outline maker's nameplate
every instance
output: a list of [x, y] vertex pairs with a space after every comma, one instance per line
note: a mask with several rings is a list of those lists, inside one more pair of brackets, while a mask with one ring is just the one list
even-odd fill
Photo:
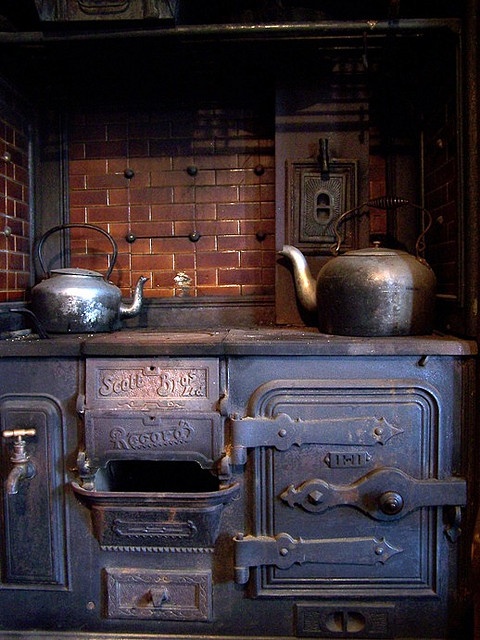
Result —
[[99, 407], [143, 410], [156, 409], [179, 409], [185, 407], [202, 410], [213, 409], [218, 399], [218, 362], [217, 358], [205, 359], [155, 359], [151, 360], [125, 359], [119, 361], [110, 358], [87, 360], [86, 407]]

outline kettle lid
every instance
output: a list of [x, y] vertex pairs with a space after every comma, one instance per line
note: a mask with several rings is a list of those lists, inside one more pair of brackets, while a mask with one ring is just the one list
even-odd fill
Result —
[[51, 275], [64, 275], [75, 276], [88, 277], [99, 278], [103, 279], [105, 277], [100, 273], [92, 270], [79, 268], [71, 268], [67, 267], [63, 268], [52, 269], [50, 272]]
[[380, 247], [374, 246], [345, 252], [343, 255], [348, 256], [367, 256], [378, 257], [401, 256], [410, 255], [406, 251]]

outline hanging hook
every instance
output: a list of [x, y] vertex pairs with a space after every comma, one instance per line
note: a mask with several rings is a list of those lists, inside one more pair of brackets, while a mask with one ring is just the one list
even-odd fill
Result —
[[330, 172], [329, 161], [328, 142], [328, 138], [319, 138], [319, 153], [317, 159], [320, 165], [321, 176], [323, 180], [328, 180]]

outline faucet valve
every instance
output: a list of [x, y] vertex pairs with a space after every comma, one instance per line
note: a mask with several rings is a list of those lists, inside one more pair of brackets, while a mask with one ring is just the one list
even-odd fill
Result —
[[29, 459], [25, 449], [26, 445], [24, 438], [27, 437], [36, 435], [36, 429], [15, 429], [11, 430], [6, 430], [1, 433], [4, 438], [14, 438], [13, 451], [10, 459], [13, 464], [20, 464], [28, 461]]
[[22, 439], [21, 438], [29, 436], [36, 436], [36, 429], [14, 429], [12, 430], [6, 430], [2, 432], [3, 438], [9, 438], [13, 437]]
[[18, 484], [20, 480], [28, 480], [32, 478], [36, 475], [36, 470], [35, 466], [30, 460], [29, 456], [27, 455], [25, 437], [36, 436], [36, 429], [15, 429], [11, 430], [3, 430], [2, 435], [4, 439], [14, 438], [13, 449], [10, 459], [13, 465], [6, 481], [6, 489], [8, 494], [16, 494], [18, 491]]

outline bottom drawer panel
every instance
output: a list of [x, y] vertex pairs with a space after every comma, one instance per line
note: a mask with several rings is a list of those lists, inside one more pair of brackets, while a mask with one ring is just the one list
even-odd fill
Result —
[[200, 571], [192, 572], [133, 569], [128, 568], [114, 569], [109, 568], [105, 570], [107, 601], [106, 612], [107, 618], [199, 621], [210, 621], [212, 616], [212, 580], [210, 571]]

